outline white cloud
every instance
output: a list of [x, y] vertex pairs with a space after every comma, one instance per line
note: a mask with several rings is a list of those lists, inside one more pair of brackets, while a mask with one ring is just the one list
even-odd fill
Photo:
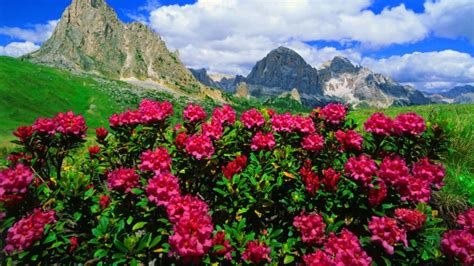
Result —
[[36, 24], [29, 28], [9, 27], [0, 27], [0, 34], [9, 36], [13, 38], [29, 42], [40, 43], [46, 41], [52, 34], [59, 20], [51, 20], [44, 24]]
[[18, 57], [36, 50], [40, 48], [41, 47], [31, 42], [12, 42], [5, 46], [0, 46], [0, 55], [5, 55], [14, 57]]
[[399, 56], [392, 56], [387, 58], [381, 59], [364, 58], [361, 63], [375, 71], [391, 76], [398, 82], [415, 84], [417, 88], [432, 89], [443, 87], [450, 87], [454, 85], [474, 83], [474, 57], [466, 53], [450, 50], [444, 50], [437, 52], [416, 52]]

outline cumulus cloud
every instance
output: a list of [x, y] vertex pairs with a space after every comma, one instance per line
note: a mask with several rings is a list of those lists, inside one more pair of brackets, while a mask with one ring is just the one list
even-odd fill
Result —
[[41, 47], [31, 42], [12, 42], [5, 46], [0, 46], [0, 55], [5, 55], [14, 57], [18, 57], [25, 54], [32, 52], [40, 48]]
[[36, 24], [31, 27], [27, 28], [11, 27], [0, 27], [0, 35], [6, 35], [12, 38], [28, 42], [36, 43], [40, 43], [46, 41], [52, 34], [59, 20], [51, 20], [44, 24]]
[[445, 87], [450, 87], [454, 85], [474, 83], [474, 57], [468, 54], [452, 50], [444, 50], [436, 52], [417, 52], [401, 55], [403, 56], [393, 56], [383, 59], [363, 58], [361, 64], [370, 68], [375, 71], [391, 76], [399, 82], [413, 84], [420, 88], [428, 89], [427, 90]]

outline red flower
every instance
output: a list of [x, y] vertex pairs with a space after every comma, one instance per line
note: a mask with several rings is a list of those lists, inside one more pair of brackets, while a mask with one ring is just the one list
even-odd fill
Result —
[[107, 207], [109, 203], [110, 197], [107, 195], [101, 195], [99, 199], [99, 204], [101, 207], [103, 209]]
[[424, 158], [412, 166], [412, 173], [414, 177], [420, 179], [425, 180], [429, 180], [439, 190], [444, 184], [443, 180], [445, 176], [445, 171], [444, 167], [440, 164], [431, 164], [428, 158]]
[[312, 134], [304, 137], [301, 143], [302, 148], [309, 151], [320, 151], [323, 149], [324, 145], [324, 138], [320, 135], [316, 134]]
[[311, 134], [315, 132], [316, 131], [314, 123], [311, 117], [294, 116], [293, 119], [294, 126], [295, 130], [296, 130], [301, 133]]
[[202, 124], [202, 131], [203, 135], [205, 135], [214, 140], [216, 140], [220, 139], [223, 134], [223, 129], [222, 125], [219, 121], [215, 120], [213, 120], [210, 122]]
[[366, 131], [377, 135], [390, 135], [393, 129], [393, 123], [392, 119], [386, 116], [382, 113], [378, 112], [379, 113], [375, 113], [364, 123], [364, 127]]
[[227, 260], [231, 260], [232, 258], [232, 253], [233, 249], [231, 245], [230, 246], [230, 241], [225, 239], [226, 235], [227, 234], [223, 231], [218, 231], [214, 236], [212, 240], [212, 244], [214, 248], [215, 251], [212, 253], [219, 256], [224, 256]]
[[172, 104], [166, 101], [162, 102], [162, 103], [155, 101], [147, 99], [143, 99], [140, 104], [139, 109], [141, 116], [141, 122], [147, 124], [151, 124], [163, 121], [169, 117], [173, 114], [173, 108]]
[[287, 114], [276, 114], [272, 116], [271, 121], [272, 125], [272, 129], [277, 132], [292, 132], [294, 125], [293, 116], [289, 113], [285, 113]]
[[335, 265], [346, 265], [367, 266], [371, 265], [372, 260], [362, 248], [358, 239], [353, 233], [348, 230], [344, 228], [339, 236], [336, 236], [332, 231], [330, 234], [326, 243], [324, 247], [325, 252], [329, 254], [333, 258]]
[[271, 258], [269, 256], [271, 249], [264, 243], [257, 240], [255, 240], [247, 242], [246, 246], [246, 250], [243, 252], [242, 257], [243, 260], [256, 264], [264, 260], [268, 261], [266, 262], [271, 262]]
[[328, 123], [336, 125], [344, 121], [346, 117], [346, 109], [344, 105], [337, 103], [330, 103], [320, 110], [319, 114], [319, 118], [323, 119]]
[[333, 191], [337, 190], [337, 185], [341, 174], [336, 172], [334, 169], [330, 168], [327, 169], [322, 171], [323, 175], [323, 179], [320, 182], [326, 186], [324, 187], [326, 190]]
[[417, 210], [413, 210], [401, 208], [397, 208], [399, 209], [395, 209], [395, 216], [402, 224], [404, 229], [408, 231], [415, 231], [421, 229], [426, 220], [426, 215]]
[[276, 145], [273, 133], [270, 132], [266, 134], [264, 134], [260, 131], [256, 133], [256, 135], [252, 138], [251, 149], [255, 151], [264, 149], [266, 148], [270, 150]]
[[258, 127], [262, 126], [265, 122], [265, 120], [263, 116], [260, 112], [253, 108], [251, 109], [246, 111], [242, 113], [241, 117], [241, 121], [245, 127], [249, 129], [255, 126]]
[[185, 146], [187, 152], [191, 155], [198, 160], [200, 160], [205, 157], [207, 157], [207, 159], [210, 159], [215, 150], [213, 144], [211, 140], [208, 136], [202, 135], [193, 135], [187, 139]]
[[398, 190], [401, 196], [401, 199], [405, 201], [420, 202], [429, 202], [431, 194], [431, 182], [410, 176], [406, 177], [406, 183], [403, 184]]
[[234, 123], [236, 119], [236, 114], [234, 109], [230, 106], [225, 104], [221, 107], [223, 108], [215, 108], [213, 112], [212, 119], [213, 120], [220, 121], [218, 122], [222, 124], [226, 123], [229, 125], [235, 124]]
[[22, 251], [24, 250], [43, 237], [44, 229], [45, 225], [50, 224], [56, 222], [55, 213], [56, 212], [52, 210], [47, 212], [44, 212], [39, 209], [35, 209], [32, 214], [22, 219], [17, 222], [10, 228], [8, 230], [6, 241], [5, 251], [9, 253], [16, 251]]
[[474, 234], [474, 208], [469, 208], [471, 209], [467, 210], [464, 214], [460, 214], [458, 217], [457, 222], [458, 224], [463, 226], [464, 230], [468, 231], [472, 234]]
[[78, 137], [85, 137], [86, 135], [87, 127], [83, 116], [80, 115], [76, 116], [71, 110], [66, 113], [61, 113], [57, 114], [54, 120], [57, 125], [56, 131], [61, 133], [64, 135], [70, 135]]
[[362, 149], [362, 144], [363, 140], [362, 136], [358, 133], [352, 130], [348, 130], [345, 132], [341, 130], [338, 130], [335, 134], [337, 141], [341, 144], [343, 152], [344, 151], [358, 151]]
[[229, 179], [233, 179], [231, 178], [236, 174], [241, 172], [246, 167], [247, 163], [247, 158], [244, 154], [243, 156], [237, 156], [236, 159], [230, 162], [224, 167], [222, 167], [222, 171], [225, 177]]
[[0, 202], [8, 201], [9, 198], [17, 196], [21, 196], [18, 194], [25, 194], [29, 186], [33, 179], [34, 175], [30, 168], [22, 164], [16, 164], [14, 167], [6, 169], [0, 172]]
[[190, 122], [192, 123], [201, 121], [205, 119], [206, 119], [207, 115], [203, 108], [199, 105], [198, 104], [194, 105], [191, 103], [190, 102], [186, 108], [185, 107], [184, 114], [184, 118]]
[[420, 116], [415, 113], [407, 113], [405, 114], [401, 114], [396, 117], [393, 124], [394, 130], [397, 134], [401, 134], [420, 135], [426, 130], [426, 127], [424, 119]]
[[7, 158], [7, 160], [11, 162], [12, 165], [15, 165], [22, 162], [29, 166], [30, 162], [31, 164], [32, 156], [27, 154], [23, 152], [12, 152]]
[[70, 244], [69, 248], [69, 252], [73, 252], [79, 245], [78, 240], [78, 238], [74, 236], [72, 237], [70, 237], [69, 240]]
[[178, 179], [174, 176], [169, 173], [160, 173], [153, 178], [148, 181], [148, 185], [146, 189], [146, 192], [148, 196], [149, 201], [156, 203], [159, 207], [161, 205], [167, 206], [172, 198], [181, 196], [180, 195]]
[[117, 128], [123, 126], [128, 126], [132, 127], [137, 125], [141, 123], [142, 115], [139, 110], [128, 110], [120, 114], [115, 114], [110, 117], [109, 120], [110, 127], [115, 128]]
[[345, 173], [354, 179], [354, 180], [361, 181], [364, 186], [370, 186], [373, 176], [375, 176], [377, 171], [377, 167], [375, 163], [369, 156], [362, 154], [357, 157], [353, 157], [349, 158], [344, 167]]
[[100, 152], [100, 147], [96, 145], [96, 146], [89, 147], [88, 149], [90, 158], [93, 159], [95, 156], [96, 155]]
[[34, 123], [32, 127], [35, 131], [41, 134], [45, 134], [54, 135], [56, 132], [56, 128], [57, 130], [56, 124], [54, 120], [50, 118], [38, 118]]
[[302, 214], [294, 218], [293, 225], [301, 232], [302, 236], [302, 242], [310, 244], [322, 244], [325, 239], [325, 231], [326, 225], [323, 221], [323, 219], [321, 215], [315, 213], [307, 215]]
[[377, 206], [381, 204], [386, 197], [387, 195], [387, 187], [385, 183], [382, 179], [378, 178], [376, 181], [376, 186], [373, 186], [369, 187], [369, 191], [368, 200], [370, 205], [373, 206]]
[[386, 182], [395, 188], [399, 188], [404, 186], [406, 184], [409, 177], [409, 170], [405, 162], [402, 158], [398, 157], [391, 158], [386, 156], [380, 165], [380, 169], [378, 172], [378, 176]]
[[142, 153], [140, 157], [141, 160], [140, 169], [143, 172], [148, 172], [146, 171], [157, 173], [166, 172], [170, 172], [171, 163], [172, 161], [167, 149], [161, 147], [154, 150], [155, 151], [148, 150]]
[[138, 174], [136, 174], [134, 169], [131, 169], [122, 168], [109, 172], [107, 181], [108, 183], [108, 188], [112, 190], [115, 190], [123, 192], [131, 192], [131, 189], [139, 186], [139, 178]]
[[17, 137], [21, 142], [26, 143], [28, 142], [33, 134], [34, 130], [32, 126], [19, 126], [13, 133], [13, 135]]
[[175, 139], [175, 144], [178, 149], [180, 149], [184, 148], [188, 137], [186, 133], [187, 132], [179, 132]]
[[320, 183], [319, 184], [319, 179], [316, 173], [312, 171], [312, 167], [311, 162], [310, 160], [306, 160], [303, 166], [300, 170], [300, 174], [302, 178], [302, 180], [305, 184], [306, 189], [311, 195], [315, 195], [319, 187]]
[[316, 252], [304, 255], [303, 260], [307, 266], [336, 266], [335, 262], [330, 255], [319, 249]]
[[103, 127], [98, 127], [100, 128], [96, 128], [96, 135], [97, 139], [102, 141], [103, 140], [106, 138], [109, 132]]
[[183, 197], [177, 197], [171, 198], [166, 207], [168, 218], [172, 223], [177, 223], [180, 219], [184, 219], [185, 216], [203, 216], [208, 214], [209, 208], [207, 204], [203, 201], [197, 197], [188, 194]]
[[442, 238], [441, 245], [443, 252], [448, 255], [457, 257], [465, 266], [469, 266], [474, 264], [474, 234], [468, 231], [464, 230], [449, 230], [444, 233]]
[[405, 246], [408, 246], [406, 232], [404, 229], [398, 227], [397, 222], [395, 219], [387, 217], [380, 217], [372, 216], [372, 218], [368, 225], [369, 229], [372, 233], [371, 239], [380, 243], [384, 247], [388, 254], [393, 255], [394, 253], [394, 245], [400, 242], [403, 242]]

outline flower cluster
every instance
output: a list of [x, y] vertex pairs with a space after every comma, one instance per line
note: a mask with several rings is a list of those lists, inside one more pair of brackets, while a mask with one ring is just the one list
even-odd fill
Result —
[[383, 180], [379, 178], [375, 180], [375, 186], [369, 187], [368, 194], [368, 200], [370, 205], [373, 206], [377, 206], [381, 204], [387, 196], [388, 190], [387, 191], [387, 186]]
[[141, 154], [140, 159], [141, 159], [140, 170], [144, 172], [150, 171], [155, 173], [168, 172], [170, 171], [171, 161], [171, 157], [169, 154], [167, 149], [160, 147], [153, 151], [149, 150], [146, 151]]
[[214, 248], [214, 250], [213, 254], [215, 254], [219, 256], [224, 256], [227, 260], [231, 260], [232, 258], [232, 251], [234, 250], [230, 243], [230, 241], [226, 239], [226, 233], [223, 231], [218, 231], [214, 236], [212, 240], [212, 244]]
[[318, 176], [315, 172], [312, 171], [312, 165], [310, 160], [306, 160], [303, 166], [299, 171], [306, 188], [306, 189], [311, 195], [315, 195], [317, 191], [319, 188], [320, 184]]
[[302, 214], [294, 218], [293, 224], [301, 233], [303, 242], [310, 244], [322, 244], [325, 239], [325, 231], [326, 225], [323, 221], [323, 219], [321, 215], [314, 213], [307, 215]]
[[108, 173], [108, 177], [107, 181], [109, 189], [124, 192], [131, 192], [131, 189], [135, 188], [139, 186], [139, 175], [135, 173], [135, 169], [120, 168]]
[[109, 120], [110, 126], [113, 128], [117, 128], [123, 126], [127, 126], [131, 127], [135, 126], [139, 124], [153, 124], [161, 122], [165, 120], [173, 114], [173, 106], [168, 102], [158, 102], [146, 99], [143, 99], [139, 106], [139, 110], [128, 110], [122, 113], [112, 115]]
[[392, 255], [394, 252], [394, 247], [397, 243], [402, 242], [406, 246], [408, 246], [406, 231], [398, 226], [396, 220], [392, 218], [386, 217], [379, 217], [373, 216], [371, 220], [368, 225], [369, 230], [372, 232], [372, 240], [380, 243], [385, 249], [388, 254]]
[[401, 208], [397, 208], [399, 209], [395, 209], [395, 216], [398, 221], [400, 221], [404, 229], [408, 231], [414, 231], [418, 230], [422, 228], [426, 220], [426, 215], [417, 210], [413, 210]]
[[390, 158], [392, 157], [385, 157], [380, 165], [380, 168], [378, 172], [378, 176], [382, 179], [388, 184], [396, 188], [399, 188], [405, 186], [409, 177], [409, 169], [406, 164], [406, 163], [402, 158], [398, 157]]
[[224, 124], [233, 125], [236, 119], [236, 114], [234, 109], [230, 106], [225, 104], [221, 107], [223, 108], [215, 108], [212, 115], [212, 119], [219, 122], [220, 124]]
[[271, 262], [271, 258], [269, 256], [271, 250], [265, 243], [261, 242], [258, 240], [253, 240], [246, 243], [246, 249], [242, 255], [242, 259], [249, 262], [256, 264], [257, 264], [265, 260], [268, 262]]
[[141, 117], [142, 117], [139, 111], [140, 110], [129, 110], [131, 109], [119, 114], [113, 114], [109, 119], [109, 123], [111, 128], [118, 128], [123, 126], [132, 127], [136, 126], [141, 123]]
[[[72, 111], [69, 111], [65, 113], [59, 113], [53, 118], [38, 118], [34, 123], [32, 127], [33, 131], [42, 134], [53, 135], [58, 132], [65, 136], [72, 136], [82, 138], [86, 136], [87, 127], [84, 118], [80, 115], [76, 116]], [[27, 140], [31, 136], [29, 128], [22, 127], [24, 128], [18, 129], [16, 135], [23, 141]]]
[[386, 116], [382, 113], [378, 112], [370, 116], [364, 124], [364, 127], [365, 131], [378, 135], [391, 135], [393, 128], [393, 123], [392, 119]]
[[285, 113], [287, 114], [276, 114], [271, 118], [272, 128], [275, 132], [292, 132], [294, 127], [293, 118], [293, 116], [289, 113]]
[[463, 229], [470, 232], [470, 233], [474, 234], [474, 208], [471, 208], [464, 213], [465, 214], [461, 214], [458, 216], [457, 223], [462, 226], [463, 226]]
[[320, 151], [323, 149], [324, 145], [324, 139], [321, 135], [315, 134], [311, 134], [304, 137], [301, 143], [302, 148], [309, 151]]
[[244, 155], [240, 156], [237, 156], [234, 160], [230, 162], [225, 166], [222, 167], [222, 171], [224, 175], [227, 179], [232, 179], [232, 177], [236, 174], [241, 172], [246, 167], [247, 163], [247, 157]]
[[27, 189], [33, 179], [34, 175], [30, 168], [22, 164], [18, 163], [14, 167], [6, 169], [0, 172], [0, 202], [7, 201], [13, 197], [21, 196], [23, 194], [27, 192]]
[[310, 134], [315, 132], [316, 130], [315, 125], [311, 117], [305, 117], [297, 115], [293, 117], [293, 121], [294, 129], [299, 132], [305, 134]]
[[458, 215], [457, 224], [463, 226], [463, 228], [459, 230], [449, 230], [444, 233], [442, 239], [441, 243], [442, 249], [444, 253], [450, 256], [456, 257], [465, 265], [474, 265], [474, 231], [473, 227], [474, 223], [474, 208], [471, 208], [463, 214]]
[[205, 111], [200, 105], [189, 103], [187, 107], [185, 109], [183, 113], [185, 120], [186, 120], [192, 123], [198, 122], [203, 120], [206, 119], [207, 115]]
[[223, 133], [223, 128], [221, 123], [217, 120], [212, 120], [211, 122], [205, 123], [201, 125], [203, 135], [207, 136], [212, 139], [215, 140], [216, 140], [220, 139]]
[[208, 136], [204, 135], [194, 135], [189, 137], [188, 136], [185, 146], [187, 153], [191, 155], [198, 160], [200, 160], [204, 158], [210, 159], [212, 155], [215, 151], [215, 149], [211, 140]]
[[171, 200], [175, 198], [180, 196], [180, 193], [178, 179], [170, 173], [159, 173], [153, 178], [148, 181], [148, 185], [146, 189], [146, 192], [148, 196], [149, 201], [156, 203], [158, 206], [162, 205], [167, 206]]
[[341, 130], [338, 130], [335, 134], [337, 141], [340, 143], [342, 152], [343, 151], [358, 151], [362, 149], [363, 137], [358, 133], [352, 130], [348, 130], [345, 132]]
[[107, 130], [103, 127], [98, 127], [100, 128], [96, 128], [96, 136], [99, 141], [101, 141], [105, 140], [105, 139], [108, 135], [109, 134], [108, 130]]
[[412, 166], [412, 173], [414, 177], [418, 179], [427, 180], [434, 185], [436, 189], [440, 189], [444, 185], [443, 180], [445, 176], [445, 171], [444, 167], [440, 164], [434, 164], [430, 162], [428, 158], [424, 158]]
[[330, 191], [336, 191], [338, 182], [341, 175], [341, 173], [337, 173], [334, 169], [330, 168], [327, 169], [322, 171], [323, 175], [323, 178], [321, 179], [321, 183], [325, 185], [324, 186], [325, 190]]
[[258, 127], [262, 126], [265, 122], [265, 120], [262, 114], [257, 110], [253, 108], [246, 111], [242, 113], [241, 117], [241, 121], [244, 126], [249, 129], [253, 127]]
[[320, 110], [319, 114], [319, 118], [324, 119], [327, 123], [335, 125], [339, 124], [344, 121], [345, 121], [346, 117], [346, 108], [344, 105], [336, 103], [330, 103]]
[[35, 131], [32, 126], [19, 126], [13, 133], [13, 135], [17, 137], [21, 142], [26, 143], [29, 141]]
[[375, 176], [377, 172], [377, 166], [375, 162], [368, 156], [364, 154], [354, 157], [349, 158], [344, 167], [345, 173], [354, 179], [354, 180], [361, 181], [364, 186], [370, 186], [373, 176]]
[[270, 132], [265, 134], [260, 131], [255, 134], [256, 135], [252, 138], [251, 149], [255, 151], [264, 149], [266, 148], [270, 150], [274, 147], [276, 143], [275, 140], [273, 133]]
[[395, 133], [399, 134], [403, 134], [416, 135], [414, 136], [421, 135], [426, 129], [426, 127], [424, 119], [420, 116], [414, 113], [407, 113], [405, 114], [401, 114], [396, 117], [393, 123], [393, 128]]
[[53, 210], [46, 212], [41, 211], [41, 209], [35, 209], [32, 214], [22, 219], [17, 222], [10, 228], [8, 230], [6, 241], [5, 251], [11, 253], [15, 251], [22, 251], [29, 247], [36, 241], [40, 240], [43, 236], [44, 230], [45, 225], [53, 223], [56, 221], [55, 214]]

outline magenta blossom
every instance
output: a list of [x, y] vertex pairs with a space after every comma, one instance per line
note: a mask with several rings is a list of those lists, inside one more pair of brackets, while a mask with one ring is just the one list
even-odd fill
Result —
[[198, 160], [200, 160], [204, 158], [210, 159], [213, 154], [214, 154], [215, 150], [213, 144], [211, 140], [208, 136], [202, 135], [195, 135], [188, 137], [185, 146], [187, 152], [191, 155]]

